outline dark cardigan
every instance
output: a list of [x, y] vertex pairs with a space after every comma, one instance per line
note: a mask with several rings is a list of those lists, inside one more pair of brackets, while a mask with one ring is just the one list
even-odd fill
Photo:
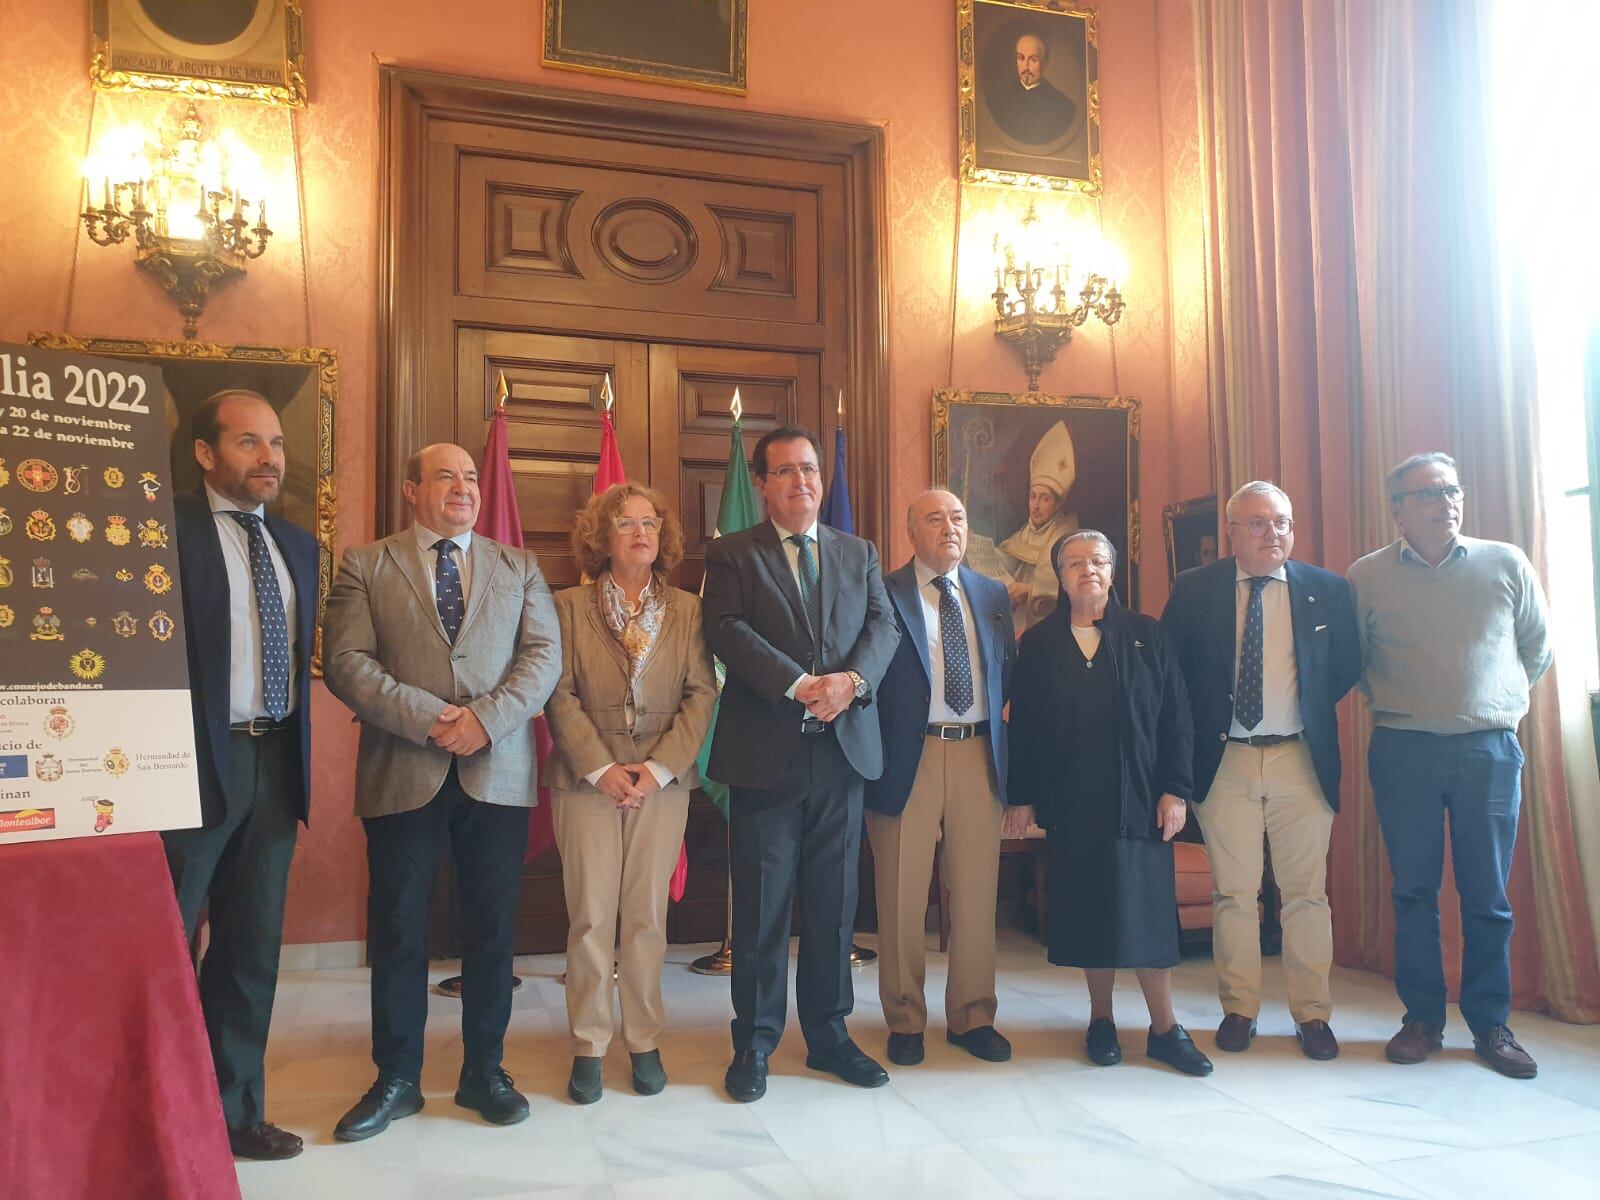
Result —
[[[1155, 816], [1161, 795], [1167, 792], [1189, 801], [1192, 790], [1192, 719], [1179, 663], [1162, 625], [1154, 618], [1122, 608], [1113, 593], [1098, 625], [1121, 700], [1117, 721], [1121, 767], [1121, 837], [1161, 839]], [[1008, 805], [1034, 805], [1038, 824], [1049, 830], [1072, 782], [1071, 765], [1058, 747], [1067, 743], [1068, 691], [1082, 675], [1081, 661], [1070, 626], [1070, 607], [1064, 594], [1055, 613], [1023, 634], [1012, 684], [1009, 727]]]

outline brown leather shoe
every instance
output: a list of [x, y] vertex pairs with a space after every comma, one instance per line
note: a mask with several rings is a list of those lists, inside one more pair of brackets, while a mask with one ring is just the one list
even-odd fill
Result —
[[1219, 1050], [1234, 1053], [1242, 1052], [1248, 1049], [1257, 1030], [1256, 1021], [1240, 1014], [1227, 1013], [1219, 1025], [1216, 1035], [1216, 1045]]
[[261, 1122], [256, 1125], [228, 1130], [230, 1149], [235, 1157], [256, 1160], [269, 1161], [290, 1159], [301, 1154], [303, 1150], [303, 1143], [300, 1137], [269, 1123]]
[[1339, 1045], [1328, 1023], [1319, 1019], [1297, 1024], [1297, 1034], [1303, 1053], [1310, 1059], [1324, 1061], [1336, 1058], [1339, 1054]]
[[1442, 1028], [1421, 1020], [1406, 1020], [1402, 1027], [1386, 1046], [1386, 1056], [1391, 1062], [1408, 1065], [1420, 1063], [1442, 1047]]
[[1514, 1079], [1531, 1079], [1537, 1075], [1537, 1064], [1515, 1039], [1508, 1027], [1501, 1025], [1490, 1028], [1482, 1037], [1475, 1035], [1474, 1045], [1477, 1055], [1499, 1073]]

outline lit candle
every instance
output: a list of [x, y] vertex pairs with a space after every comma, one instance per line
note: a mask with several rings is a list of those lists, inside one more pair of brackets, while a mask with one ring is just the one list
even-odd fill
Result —
[[109, 182], [109, 176], [103, 176], [103, 207], [109, 210], [111, 208], [112, 200], [111, 186]]

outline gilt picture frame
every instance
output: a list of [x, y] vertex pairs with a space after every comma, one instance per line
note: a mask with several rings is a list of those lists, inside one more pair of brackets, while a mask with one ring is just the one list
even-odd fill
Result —
[[194, 455], [190, 417], [209, 395], [232, 386], [262, 393], [278, 412], [284, 431], [286, 467], [282, 493], [269, 510], [303, 528], [317, 539], [319, 551], [319, 587], [313, 673], [321, 676], [322, 617], [336, 562], [337, 506], [335, 431], [340, 374], [337, 350], [319, 347], [228, 345], [33, 332], [27, 339], [31, 345], [149, 363], [161, 369], [174, 489], [179, 493], [200, 487], [201, 473]]
[[1214, 494], [1167, 505], [1162, 511], [1169, 580], [1170, 584], [1184, 571], [1215, 562], [1221, 553], [1218, 525], [1218, 497]]
[[90, 0], [91, 36], [90, 80], [97, 89], [116, 91], [154, 91], [196, 99], [242, 100], [300, 108], [307, 103], [303, 0], [113, 0]]
[[747, 90], [748, 0], [653, 0], [647, 5], [630, 0], [546, 0], [542, 62], [544, 66], [745, 95]]

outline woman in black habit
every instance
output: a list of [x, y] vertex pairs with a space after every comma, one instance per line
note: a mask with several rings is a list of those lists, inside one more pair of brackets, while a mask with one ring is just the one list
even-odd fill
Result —
[[1116, 970], [1135, 969], [1150, 1014], [1147, 1055], [1192, 1076], [1209, 1074], [1213, 1066], [1173, 1017], [1170, 969], [1180, 960], [1172, 838], [1185, 824], [1191, 785], [1192, 723], [1180, 669], [1158, 620], [1121, 607], [1111, 587], [1116, 552], [1104, 534], [1084, 529], [1061, 538], [1050, 554], [1062, 590], [1055, 612], [1021, 638], [1010, 703], [1007, 837], [1035, 820], [1047, 831], [1048, 959], [1053, 964], [1085, 969], [1091, 1008], [1086, 1050], [1091, 1060], [1106, 1067], [1122, 1060], [1111, 1004]]

